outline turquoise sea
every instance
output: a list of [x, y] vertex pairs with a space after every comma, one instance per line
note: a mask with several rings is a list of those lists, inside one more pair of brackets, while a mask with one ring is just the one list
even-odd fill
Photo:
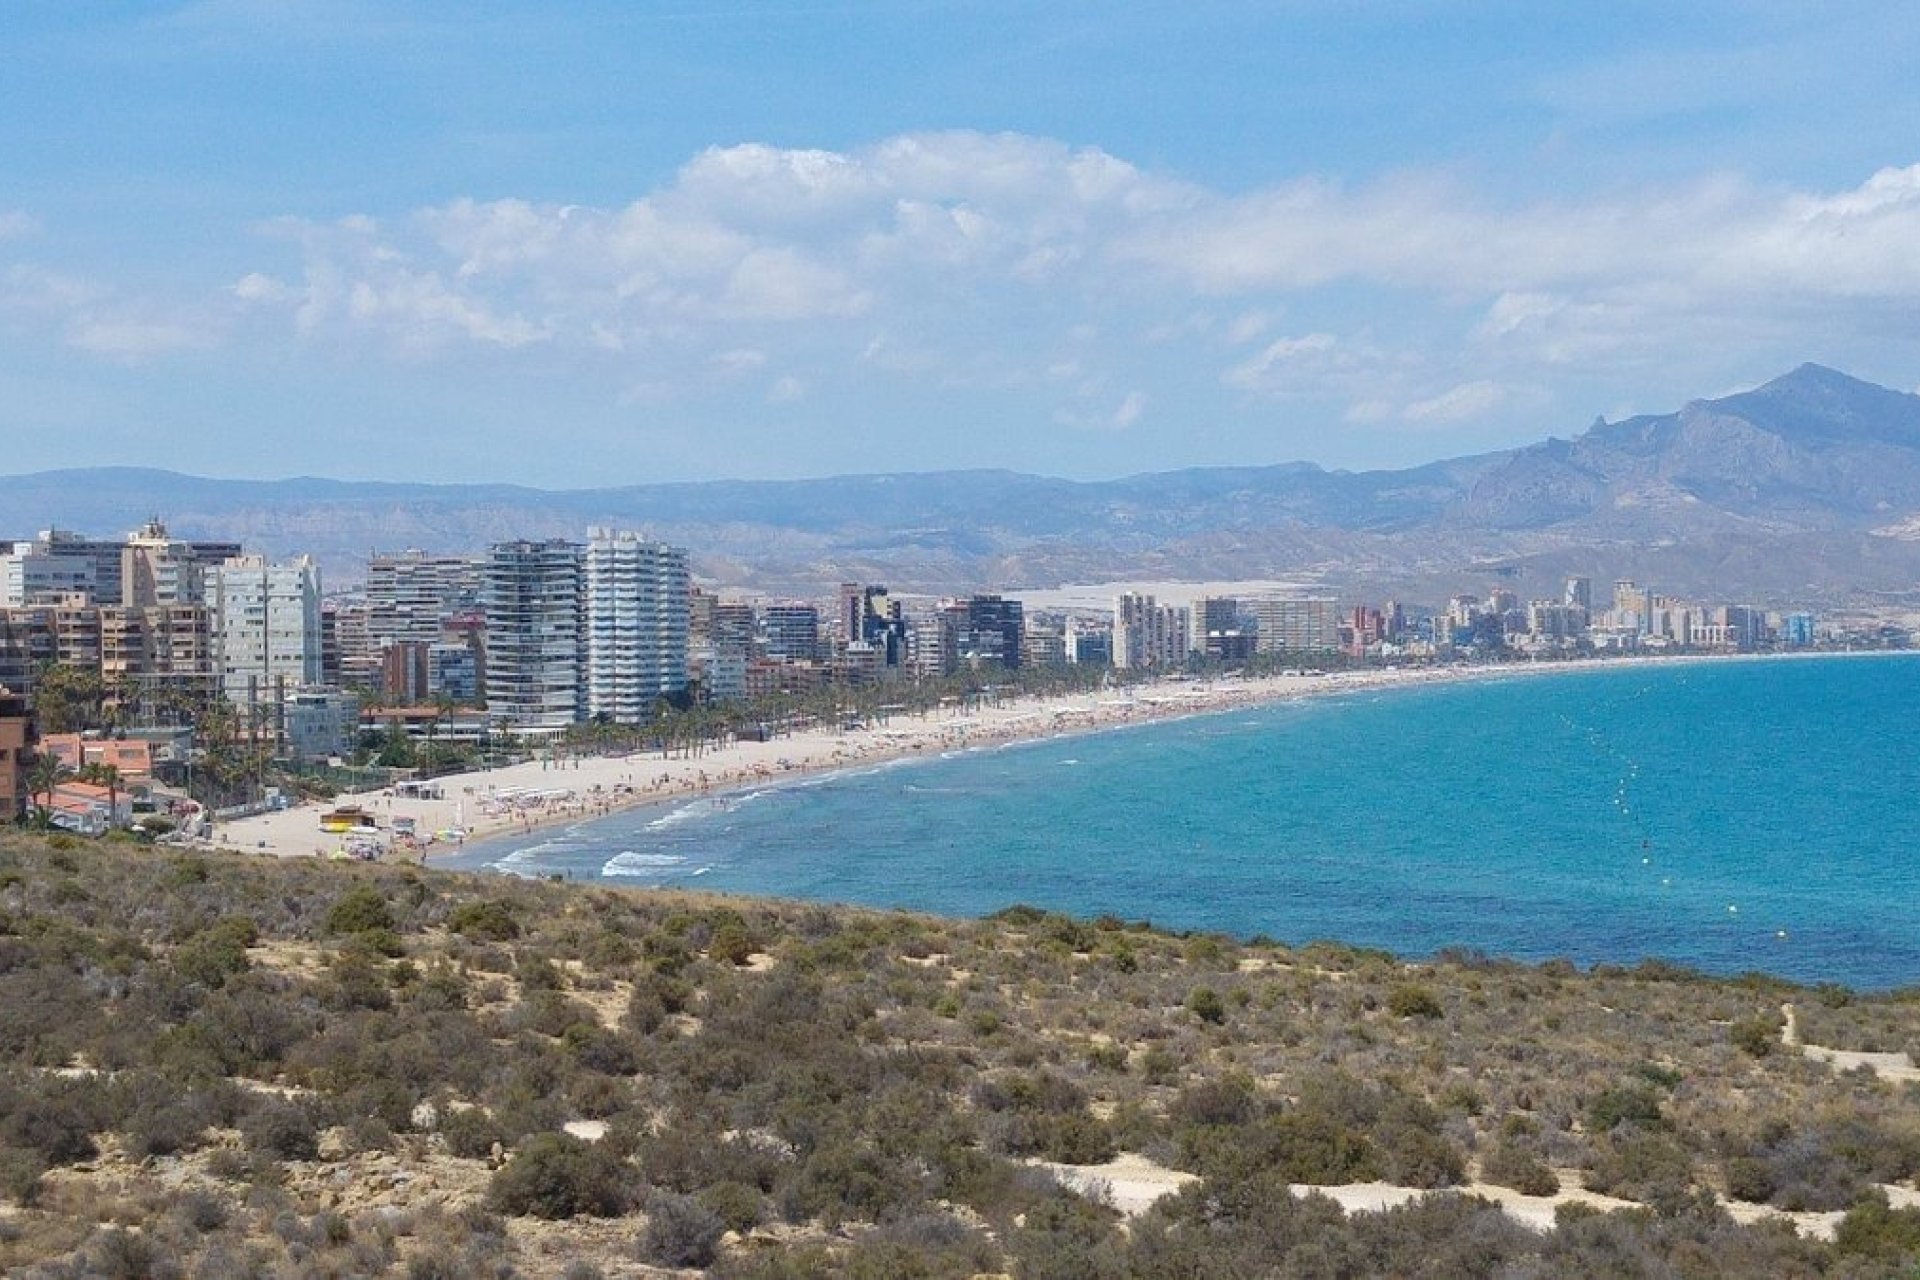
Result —
[[821, 776], [470, 846], [453, 865], [639, 886], [664, 885], [977, 915], [1016, 903], [1295, 942], [1330, 938], [1418, 957], [1451, 946], [1532, 960], [1629, 963], [1651, 956], [1725, 975], [1755, 969], [1802, 981], [1884, 988], [1920, 982], [1920, 656], [1691, 663], [1636, 662], [1587, 672], [1505, 677], [1328, 697]]

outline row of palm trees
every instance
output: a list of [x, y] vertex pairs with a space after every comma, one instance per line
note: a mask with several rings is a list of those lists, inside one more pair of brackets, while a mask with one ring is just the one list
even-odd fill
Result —
[[118, 814], [122, 776], [118, 767], [109, 763], [88, 763], [75, 770], [59, 757], [49, 752], [38, 752], [32, 757], [27, 773], [29, 796], [35, 802], [33, 820], [41, 827], [51, 826], [55, 795], [60, 786], [69, 781], [80, 781], [107, 787], [109, 799], [109, 827]]
[[799, 729], [887, 722], [894, 717], [922, 716], [943, 709], [964, 708], [1027, 696], [1058, 696], [1123, 686], [1166, 674], [1079, 666], [1009, 668], [989, 664], [948, 675], [879, 683], [825, 683], [809, 689], [785, 691], [742, 702], [712, 703], [693, 698], [682, 704], [662, 699], [651, 721], [627, 725], [601, 719], [575, 728], [564, 740], [565, 748], [589, 754], [616, 751], [655, 750], [667, 757], [693, 758], [745, 736], [786, 736]]

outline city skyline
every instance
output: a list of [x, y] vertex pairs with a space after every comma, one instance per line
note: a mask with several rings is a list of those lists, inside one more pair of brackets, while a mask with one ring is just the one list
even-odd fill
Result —
[[1547, 25], [1521, 6], [1211, 6], [1204, 10], [882, 4], [500, 7], [480, 21], [450, 8], [220, 3], [23, 7], [3, 38], [23, 72], [0, 89], [8, 174], [0, 186], [0, 403], [14, 470], [126, 462], [220, 475], [519, 481], [552, 486], [993, 466], [1071, 477], [1302, 458], [1332, 466], [1393, 466], [1511, 445], [1750, 384], [1809, 359], [1907, 388], [1920, 381], [1903, 316], [1920, 294], [1906, 246], [1920, 229], [1920, 169], [1908, 138], [1916, 32], [1890, 4], [1829, 16], [1769, 3], [1574, 11]]

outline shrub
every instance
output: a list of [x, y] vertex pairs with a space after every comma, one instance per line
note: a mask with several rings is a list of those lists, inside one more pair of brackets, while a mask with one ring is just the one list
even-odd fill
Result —
[[552, 1219], [591, 1216], [612, 1217], [625, 1213], [631, 1202], [627, 1184], [629, 1171], [624, 1163], [609, 1152], [569, 1135], [552, 1132], [537, 1134], [520, 1145], [509, 1162], [492, 1177], [487, 1202], [503, 1213]]
[[267, 1153], [282, 1159], [312, 1160], [318, 1157], [318, 1127], [311, 1112], [300, 1104], [277, 1100], [266, 1100], [240, 1122], [241, 1132], [251, 1150]]
[[1662, 1134], [1638, 1133], [1617, 1140], [1604, 1147], [1583, 1180], [1588, 1190], [1655, 1205], [1676, 1200], [1686, 1194], [1693, 1180], [1692, 1160], [1680, 1145]]
[[480, 1159], [489, 1156], [494, 1145], [503, 1141], [503, 1130], [483, 1109], [473, 1107], [449, 1111], [440, 1121], [438, 1129], [452, 1155], [466, 1159]]
[[1549, 1167], [1530, 1152], [1508, 1142], [1494, 1146], [1483, 1158], [1481, 1174], [1483, 1180], [1494, 1185], [1507, 1187], [1526, 1195], [1547, 1196], [1555, 1194], [1559, 1189], [1559, 1182]]
[[465, 937], [488, 942], [507, 942], [519, 938], [521, 930], [511, 906], [499, 900], [461, 904], [449, 917], [449, 928]]
[[1596, 1133], [1608, 1133], [1625, 1124], [1653, 1128], [1661, 1127], [1664, 1123], [1659, 1097], [1645, 1086], [1623, 1085], [1603, 1091], [1588, 1107], [1587, 1126]]
[[563, 1046], [579, 1065], [589, 1071], [615, 1076], [629, 1076], [638, 1072], [638, 1060], [633, 1041], [626, 1035], [592, 1024], [576, 1022], [564, 1028], [560, 1038]]
[[1394, 987], [1388, 994], [1387, 1005], [1389, 1013], [1396, 1018], [1408, 1018], [1437, 1019], [1442, 1017], [1444, 1012], [1438, 999], [1428, 987], [1415, 984], [1405, 984]]
[[1210, 987], [1202, 986], [1191, 990], [1186, 1000], [1187, 1009], [1203, 1022], [1211, 1024], [1221, 1024], [1225, 1018], [1225, 1005], [1217, 991]]
[[198, 1147], [208, 1120], [193, 1094], [164, 1102], [150, 1102], [140, 1105], [127, 1119], [122, 1127], [129, 1152], [137, 1156], [164, 1156]]
[[394, 930], [395, 921], [384, 896], [372, 885], [362, 884], [353, 888], [333, 905], [326, 918], [327, 932], [338, 935], [351, 935], [373, 930]]
[[733, 1180], [723, 1180], [702, 1188], [698, 1193], [698, 1200], [720, 1218], [727, 1228], [744, 1232], [759, 1224], [764, 1214], [764, 1199], [758, 1188]]
[[104, 1229], [87, 1245], [81, 1262], [82, 1274], [109, 1280], [169, 1280], [182, 1274], [177, 1262], [159, 1242], [145, 1233], [114, 1227]]
[[714, 1260], [720, 1238], [727, 1226], [719, 1215], [695, 1198], [663, 1190], [655, 1190], [646, 1200], [647, 1221], [639, 1242], [641, 1260], [658, 1265], [674, 1267], [705, 1267]]
[[1836, 1228], [1835, 1247], [1842, 1255], [1876, 1260], [1892, 1265], [1909, 1264], [1920, 1255], [1920, 1210], [1908, 1208], [1891, 1209], [1884, 1193], [1877, 1191], [1848, 1212]]
[[751, 957], [754, 945], [744, 922], [737, 917], [728, 917], [720, 922], [714, 930], [708, 946], [709, 957], [716, 962], [736, 966], [745, 965]]
[[1775, 1188], [1770, 1168], [1766, 1160], [1749, 1156], [1728, 1158], [1724, 1166], [1727, 1195], [1731, 1199], [1753, 1203], [1767, 1203], [1773, 1196]]
[[251, 921], [244, 918], [230, 917], [202, 930], [175, 951], [172, 959], [175, 971], [188, 979], [212, 988], [222, 987], [229, 977], [247, 971], [249, 964], [247, 949], [257, 943], [257, 930]]
[[1168, 1116], [1175, 1124], [1199, 1126], [1237, 1126], [1249, 1124], [1259, 1116], [1261, 1107], [1250, 1078], [1239, 1073], [1219, 1079], [1201, 1082], [1183, 1089], [1169, 1104]]
[[386, 977], [375, 961], [361, 950], [342, 950], [333, 959], [329, 969], [328, 979], [319, 992], [322, 1003], [332, 1009], [342, 1011], [365, 1010], [382, 1011], [392, 1007], [392, 996]]
[[1755, 1017], [1733, 1021], [1729, 1031], [1729, 1039], [1739, 1050], [1756, 1058], [1767, 1057], [1778, 1046], [1778, 1026], [1774, 1020], [1764, 1017]]

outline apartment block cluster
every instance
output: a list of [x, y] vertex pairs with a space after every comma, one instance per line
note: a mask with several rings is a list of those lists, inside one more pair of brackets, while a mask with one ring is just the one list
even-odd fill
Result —
[[[1823, 640], [1813, 613], [1772, 611], [1745, 604], [1704, 602], [1667, 594], [1631, 580], [1614, 581], [1610, 597], [1596, 595], [1592, 578], [1567, 576], [1559, 598], [1522, 600], [1513, 591], [1496, 589], [1483, 596], [1455, 596], [1427, 627], [1426, 646], [1436, 653], [1504, 648], [1539, 657], [1579, 652], [1616, 653], [1677, 651], [1735, 653], [1811, 647]], [[1382, 619], [1378, 639], [1390, 645], [1406, 637]]]
[[317, 566], [306, 556], [273, 563], [233, 542], [178, 539], [156, 518], [121, 539], [100, 540], [57, 529], [0, 545], [0, 699], [27, 699], [54, 665], [92, 674], [123, 722], [186, 724], [209, 699], [225, 699], [245, 729], [289, 757], [343, 754], [359, 728], [394, 722], [441, 727], [457, 708], [462, 734], [554, 735], [586, 721], [645, 722], [663, 699], [719, 702], [803, 694], [823, 686], [934, 676], [961, 669], [1087, 664], [1133, 670], [1244, 663], [1258, 656], [1347, 654], [1359, 658], [1626, 651], [1739, 651], [1815, 644], [1813, 615], [1688, 601], [1624, 580], [1599, 600], [1588, 577], [1568, 577], [1559, 598], [1524, 600], [1508, 589], [1452, 598], [1442, 609], [1414, 617], [1398, 603], [1344, 607], [1332, 597], [1270, 592], [1163, 603], [1148, 593], [1124, 593], [1105, 611], [1028, 612], [1020, 600], [991, 593], [944, 599], [896, 596], [880, 585], [844, 583], [833, 600], [730, 599], [693, 585], [687, 552], [622, 529], [592, 528], [584, 540], [514, 540], [472, 556], [409, 551], [371, 556], [361, 588], [327, 598]]
[[1124, 593], [1116, 598], [1109, 627], [1097, 619], [1073, 618], [1066, 622], [1068, 661], [1108, 661], [1121, 670], [1182, 667], [1197, 659], [1234, 666], [1259, 655], [1332, 653], [1341, 646], [1340, 604], [1333, 598], [1270, 593], [1241, 596], [1200, 596], [1187, 605], [1160, 603], [1152, 594]]
[[1285, 593], [1196, 597], [1190, 604], [1160, 603], [1152, 594], [1126, 593], [1116, 597], [1110, 619], [1082, 614], [1034, 621], [1025, 641], [1030, 661], [1098, 662], [1124, 669], [1174, 668], [1198, 661], [1234, 667], [1259, 657], [1344, 655], [1357, 660], [1428, 659], [1505, 655], [1535, 657], [1670, 651], [1737, 653], [1810, 647], [1825, 640], [1812, 613], [1767, 611], [1753, 606], [1690, 601], [1623, 580], [1614, 584], [1612, 600], [1596, 603], [1590, 577], [1568, 577], [1559, 598], [1522, 600], [1514, 591], [1497, 588], [1483, 596], [1457, 595], [1436, 611], [1418, 613], [1401, 604], [1344, 606], [1332, 597]]
[[97, 540], [56, 528], [29, 539], [0, 542], [0, 685], [28, 697], [50, 664], [97, 675], [111, 698], [150, 718], [190, 709], [217, 695], [255, 709], [321, 683], [321, 583], [318, 569], [307, 557], [276, 564], [246, 553], [238, 542], [180, 540], [154, 519], [121, 540]]

